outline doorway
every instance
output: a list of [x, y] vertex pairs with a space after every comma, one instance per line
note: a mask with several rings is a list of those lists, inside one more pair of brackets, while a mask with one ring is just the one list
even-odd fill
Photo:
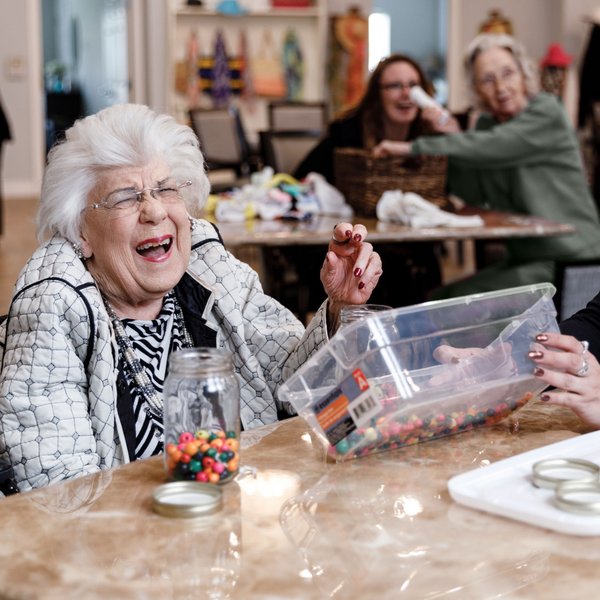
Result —
[[130, 96], [128, 16], [128, 0], [42, 0], [43, 55], [46, 111], [46, 151], [50, 148], [78, 118], [92, 114], [108, 106], [128, 101]]

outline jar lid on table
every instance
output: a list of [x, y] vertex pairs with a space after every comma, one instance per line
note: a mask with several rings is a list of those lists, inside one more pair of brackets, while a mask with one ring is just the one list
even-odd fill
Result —
[[153, 493], [153, 505], [154, 511], [163, 516], [169, 517], [186, 518], [209, 515], [222, 509], [222, 491], [218, 486], [192, 481], [175, 481], [158, 486]]

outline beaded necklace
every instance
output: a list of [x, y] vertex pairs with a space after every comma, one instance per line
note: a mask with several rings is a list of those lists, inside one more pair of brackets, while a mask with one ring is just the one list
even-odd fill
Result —
[[[161, 417], [163, 409], [163, 396], [157, 392], [140, 362], [135, 352], [131, 339], [127, 334], [123, 324], [106, 298], [103, 297], [104, 303], [114, 328], [119, 349], [123, 356], [126, 368], [134, 384], [155, 415]], [[171, 291], [167, 296], [172, 298], [174, 305], [174, 317], [179, 329], [183, 333], [184, 347], [189, 348], [195, 345], [186, 327], [181, 309], [175, 293]]]

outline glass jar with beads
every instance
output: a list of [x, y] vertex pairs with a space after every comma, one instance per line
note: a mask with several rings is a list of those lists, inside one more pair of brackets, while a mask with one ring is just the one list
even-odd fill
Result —
[[199, 482], [218, 484], [228, 482], [237, 474], [239, 466], [240, 408], [239, 383], [234, 372], [232, 356], [228, 350], [216, 348], [189, 348], [173, 352], [169, 359], [169, 372], [164, 384], [164, 415], [165, 467], [170, 480], [194, 480]]

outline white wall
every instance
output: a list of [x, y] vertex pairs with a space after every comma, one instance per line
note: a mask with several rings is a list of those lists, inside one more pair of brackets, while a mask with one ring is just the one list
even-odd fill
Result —
[[0, 95], [11, 126], [13, 140], [4, 145], [2, 163], [3, 196], [33, 196], [39, 192], [44, 162], [44, 141], [43, 100], [44, 90], [41, 63], [41, 27], [40, 8], [38, 0], [0, 0]]

